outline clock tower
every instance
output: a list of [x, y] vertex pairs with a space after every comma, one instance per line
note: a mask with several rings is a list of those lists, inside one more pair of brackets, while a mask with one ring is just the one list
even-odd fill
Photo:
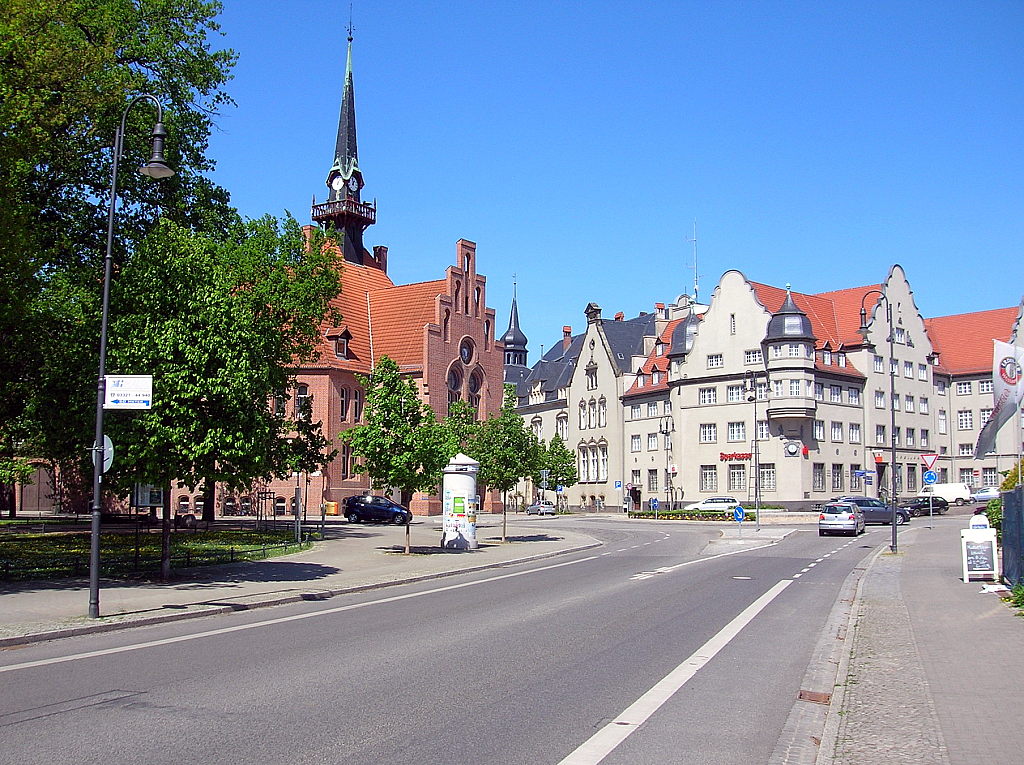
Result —
[[377, 261], [363, 246], [363, 233], [368, 226], [375, 222], [376, 212], [375, 204], [361, 202], [363, 178], [358, 166], [352, 62], [352, 30], [349, 26], [348, 46], [343, 96], [333, 164], [327, 174], [328, 197], [325, 202], [317, 204], [314, 197], [311, 216], [321, 227], [332, 228], [340, 235], [339, 244], [346, 262], [377, 267]]

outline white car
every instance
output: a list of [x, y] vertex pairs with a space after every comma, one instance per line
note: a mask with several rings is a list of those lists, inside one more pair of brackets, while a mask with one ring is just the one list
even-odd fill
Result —
[[556, 515], [556, 509], [554, 503], [550, 501], [545, 500], [532, 504], [526, 508], [526, 514], [549, 515]]
[[732, 510], [741, 504], [736, 498], [728, 496], [715, 496], [705, 498], [697, 502], [685, 506], [684, 510], [688, 511], [697, 510], [716, 510], [726, 512]]
[[1000, 492], [998, 488], [994, 487], [987, 487], [985, 488], [979, 488], [972, 492], [971, 497], [971, 502], [987, 502], [990, 500], [1000, 498]]

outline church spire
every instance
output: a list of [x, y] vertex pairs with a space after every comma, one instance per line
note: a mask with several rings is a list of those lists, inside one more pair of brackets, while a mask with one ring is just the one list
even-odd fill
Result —
[[513, 296], [510, 315], [509, 327], [499, 340], [504, 344], [505, 352], [504, 364], [507, 366], [511, 365], [526, 366], [527, 362], [527, 338], [520, 328], [517, 303], [517, 286], [514, 280], [513, 285]]
[[340, 236], [338, 242], [346, 262], [382, 267], [363, 246], [363, 233], [368, 226], [375, 222], [376, 212], [375, 204], [362, 203], [360, 193], [364, 184], [362, 174], [358, 166], [352, 58], [353, 27], [350, 20], [348, 28], [346, 68], [334, 158], [326, 179], [329, 191], [326, 203], [312, 206], [312, 218], [323, 227], [332, 227]]

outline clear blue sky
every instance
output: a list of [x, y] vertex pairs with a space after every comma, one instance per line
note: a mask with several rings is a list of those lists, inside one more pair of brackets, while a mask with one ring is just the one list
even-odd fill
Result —
[[[398, 284], [441, 278], [461, 237], [478, 243], [478, 270], [488, 278], [487, 303], [497, 311], [499, 334], [507, 325], [513, 274], [517, 274], [521, 323], [530, 340], [531, 361], [560, 337], [563, 324], [582, 330], [584, 305], [595, 300], [608, 318], [621, 309], [628, 317], [694, 289], [692, 226], [697, 223], [700, 297], [707, 300], [723, 271], [736, 267], [755, 281], [815, 292], [881, 282], [894, 262], [905, 267], [922, 314], [932, 316], [1016, 305], [1024, 290], [1024, 3], [1015, 0], [890, 2], [522, 2], [354, 0], [354, 64], [360, 164], [366, 183], [363, 199], [378, 199], [378, 223], [368, 230], [365, 244], [389, 246], [389, 273]], [[244, 216], [291, 213], [308, 223], [311, 197], [324, 198], [337, 127], [344, 69], [349, 3], [305, 0], [224, 0], [223, 41], [241, 56], [228, 89], [238, 104], [219, 117], [209, 152], [219, 165], [215, 176]]]

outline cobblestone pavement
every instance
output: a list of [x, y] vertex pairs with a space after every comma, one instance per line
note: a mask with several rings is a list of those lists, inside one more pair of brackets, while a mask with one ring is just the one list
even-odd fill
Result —
[[943, 765], [950, 762], [930, 689], [914, 637], [912, 623], [899, 585], [903, 553], [884, 552], [874, 559], [870, 575], [862, 580], [860, 596], [855, 607], [852, 648], [845, 679], [838, 678], [839, 687], [843, 687], [833, 763], [837, 765], [877, 765], [881, 763], [925, 763]]

